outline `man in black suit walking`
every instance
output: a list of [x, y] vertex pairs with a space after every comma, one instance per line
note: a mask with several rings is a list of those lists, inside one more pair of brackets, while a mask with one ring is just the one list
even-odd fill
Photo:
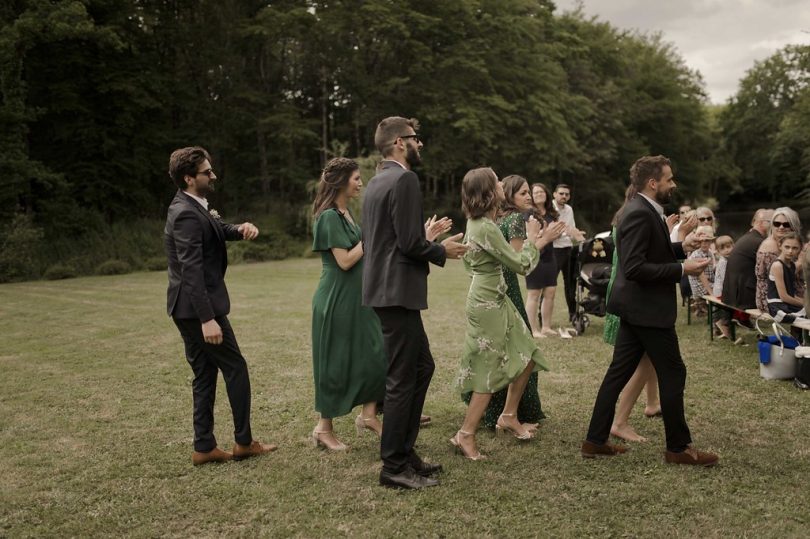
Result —
[[583, 457], [613, 456], [625, 452], [627, 448], [607, 443], [618, 396], [636, 369], [642, 356], [647, 353], [656, 370], [660, 391], [661, 406], [666, 435], [665, 461], [671, 463], [710, 466], [717, 463], [719, 456], [692, 448], [690, 432], [685, 419], [683, 398], [686, 376], [686, 368], [681, 358], [675, 324], [677, 313], [675, 286], [684, 274], [696, 275], [702, 272], [709, 260], [687, 260], [681, 264], [677, 261], [686, 257], [681, 243], [671, 243], [662, 206], [668, 202], [676, 186], [669, 160], [662, 156], [645, 156], [636, 161], [630, 171], [631, 187], [638, 192], [620, 211], [617, 228], [618, 265], [614, 284], [607, 308], [621, 319], [615, 345], [613, 358], [598, 393], [586, 440], [582, 444], [581, 453]]
[[430, 263], [443, 266], [447, 258], [460, 258], [466, 248], [458, 242], [462, 233], [438, 243], [427, 240], [422, 218], [422, 200], [418, 177], [410, 168], [420, 165], [421, 142], [416, 132], [419, 122], [399, 117], [390, 117], [380, 121], [375, 134], [375, 145], [384, 157], [379, 173], [369, 182], [363, 202], [362, 217], [364, 251], [363, 284], [363, 304], [372, 307], [380, 318], [389, 365], [387, 373], [381, 452], [383, 466], [380, 476], [380, 484], [400, 488], [419, 488], [437, 485], [439, 481], [429, 476], [441, 470], [441, 465], [425, 463], [414, 451], [424, 400], [434, 369], [434, 363], [419, 311], [427, 308], [427, 278]]
[[[255, 239], [260, 231], [250, 223], [233, 225], [222, 222], [217, 212], [208, 208], [207, 195], [214, 190], [213, 184], [216, 179], [207, 151], [199, 147], [177, 149], [170, 157], [169, 175], [179, 189], [168, 209], [164, 238], [168, 262], [169, 283], [167, 297], [167, 310], [179, 330], [184, 342], [186, 357], [194, 373], [193, 396], [194, 451], [191, 458], [194, 465], [243, 459], [273, 451], [276, 447], [253, 440], [250, 425], [250, 384], [247, 365], [240, 351], [227, 316], [230, 310], [229, 296], [224, 281], [227, 264], [226, 240]], [[235, 442], [233, 453], [219, 449], [213, 433], [214, 419], [213, 415], [217, 378], [219, 369], [223, 374], [233, 415]]]

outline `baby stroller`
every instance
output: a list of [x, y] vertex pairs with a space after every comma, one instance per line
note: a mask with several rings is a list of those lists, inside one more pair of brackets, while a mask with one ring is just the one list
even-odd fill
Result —
[[575, 259], [577, 275], [576, 292], [576, 310], [572, 319], [573, 326], [579, 335], [583, 334], [590, 322], [588, 315], [604, 317], [606, 313], [606, 303], [607, 289], [611, 273], [614, 245], [610, 232], [603, 232], [580, 244]]

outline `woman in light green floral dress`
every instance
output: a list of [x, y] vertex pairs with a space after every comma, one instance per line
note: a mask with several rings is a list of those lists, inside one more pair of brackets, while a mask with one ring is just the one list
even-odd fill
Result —
[[[515, 251], [520, 251], [526, 238], [526, 222], [524, 216], [533, 209], [533, 202], [527, 179], [518, 175], [511, 175], [504, 178], [501, 182], [504, 193], [504, 199], [500, 205], [497, 224], [505, 238]], [[535, 371], [530, 377], [519, 403], [517, 414], [518, 420], [534, 431], [539, 421], [546, 417], [542, 409], [538, 386], [538, 375]], [[520, 286], [516, 273], [507, 267], [503, 267], [503, 275], [507, 288], [506, 295], [512, 302], [526, 325], [531, 329], [526, 311]], [[506, 401], [507, 389], [505, 388], [493, 394], [483, 417], [483, 423], [486, 428], [494, 429]], [[547, 229], [544, 228], [542, 236], [544, 244], [537, 244], [538, 250], [542, 253], [544, 247], [550, 245], [564, 230], [566, 224], [558, 222]], [[469, 400], [470, 394], [466, 394], [465, 401]]]
[[503, 277], [503, 268], [508, 268], [517, 273], [524, 275], [534, 268], [540, 258], [535, 242], [537, 242], [541, 224], [532, 218], [526, 225], [527, 238], [520, 252], [516, 252], [506, 240], [494, 220], [498, 206], [503, 197], [503, 189], [493, 170], [489, 168], [472, 169], [465, 175], [462, 185], [462, 206], [468, 218], [465, 240], [468, 250], [463, 259], [465, 267], [472, 276], [465, 309], [467, 320], [465, 343], [457, 384], [461, 394], [472, 393], [462, 427], [450, 441], [465, 457], [475, 460], [483, 458], [476, 448], [474, 434], [493, 394], [508, 386], [506, 402], [496, 425], [497, 431], [508, 431], [518, 439], [527, 440], [533, 436], [530, 430], [519, 422], [516, 416], [518, 405], [531, 373], [538, 369], [549, 370], [533, 339], [531, 332], [513, 304], [506, 295], [507, 286]]

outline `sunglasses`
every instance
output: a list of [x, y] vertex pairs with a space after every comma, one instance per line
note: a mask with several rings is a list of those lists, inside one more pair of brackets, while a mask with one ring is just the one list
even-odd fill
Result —
[[773, 227], [780, 228], [790, 229], [792, 228], [791, 224], [787, 222], [773, 221], [772, 224]]
[[707, 217], [699, 217], [698, 220], [700, 222], [711, 222], [713, 221], [713, 217], [709, 216]]

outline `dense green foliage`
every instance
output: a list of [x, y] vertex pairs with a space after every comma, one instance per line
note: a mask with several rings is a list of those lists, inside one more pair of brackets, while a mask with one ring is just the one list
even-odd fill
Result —
[[741, 82], [739, 91], [722, 113], [720, 119], [726, 142], [734, 161], [740, 169], [740, 182], [747, 196], [767, 200], [794, 199], [800, 193], [806, 197], [810, 182], [810, 45], [786, 47], [764, 61], [757, 63]]
[[[174, 190], [165, 173], [170, 150], [195, 143], [209, 148], [220, 180], [213, 204], [228, 218], [270, 219], [275, 223], [270, 241], [239, 256], [269, 258], [301, 250], [288, 239], [306, 237], [309, 190], [325, 160], [336, 154], [370, 158], [373, 171], [373, 131], [380, 118], [394, 114], [420, 118], [425, 144], [422, 177], [428, 208], [459, 216], [459, 180], [470, 167], [488, 163], [502, 175], [517, 173], [551, 184], [563, 182], [573, 185], [578, 221], [594, 230], [605, 225], [622, 197], [628, 167], [640, 154], [663, 153], [675, 160], [682, 199], [739, 196], [740, 184], [753, 193], [810, 169], [806, 140], [810, 99], [799, 91], [807, 57], [794, 48], [756, 68], [748, 78], [772, 79], [780, 72], [790, 83], [750, 83], [720, 116], [707, 107], [702, 80], [661, 37], [626, 32], [577, 12], [558, 14], [552, 0], [259, 1], [167, 0], [13, 0], [0, 7], [0, 229], [38, 239], [33, 262], [12, 272], [0, 271], [0, 280], [38, 277], [59, 262], [51, 275], [92, 272], [108, 259], [121, 259], [135, 269], [151, 267], [162, 252], [159, 223]], [[101, 237], [124, 244], [120, 254], [93, 247]], [[0, 260], [13, 256], [4, 238]], [[772, 105], [750, 105], [764, 93]], [[766, 131], [769, 147], [761, 148], [761, 132]], [[109, 237], [116, 226], [123, 236]]]

